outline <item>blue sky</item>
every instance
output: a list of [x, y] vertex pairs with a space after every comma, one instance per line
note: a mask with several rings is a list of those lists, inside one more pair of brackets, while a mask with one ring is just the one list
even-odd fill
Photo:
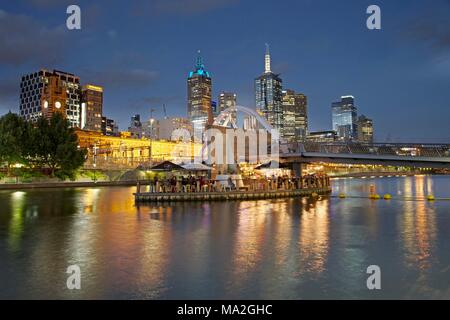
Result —
[[[374, 119], [377, 141], [399, 141], [450, 142], [450, 0], [423, 1], [308, 0], [274, 1], [216, 0], [86, 1], [44, 0], [18, 0], [0, 4], [0, 113], [18, 110], [19, 83], [21, 75], [42, 68], [63, 70], [80, 75], [82, 83], [102, 84], [105, 89], [104, 114], [118, 120], [122, 129], [127, 128], [131, 114], [140, 113], [143, 118], [148, 118], [153, 107], [158, 118], [162, 116], [162, 103], [166, 104], [169, 115], [186, 115], [186, 76], [194, 66], [197, 50], [201, 50], [206, 67], [212, 73], [214, 97], [222, 90], [237, 92], [239, 104], [254, 107], [253, 80], [264, 70], [264, 43], [270, 43], [273, 71], [281, 74], [285, 87], [308, 95], [310, 131], [331, 129], [330, 104], [342, 95], [355, 95], [358, 112]], [[70, 31], [65, 28], [66, 6], [77, 3], [82, 9], [82, 30]], [[367, 30], [366, 25], [366, 8], [372, 4], [380, 5], [382, 15], [382, 30]]]

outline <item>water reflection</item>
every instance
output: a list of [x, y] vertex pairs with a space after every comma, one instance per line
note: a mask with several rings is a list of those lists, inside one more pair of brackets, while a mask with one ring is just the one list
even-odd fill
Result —
[[321, 201], [309, 201], [305, 199], [304, 201], [305, 207], [301, 215], [301, 219], [299, 237], [299, 248], [301, 253], [300, 260], [301, 271], [310, 273], [315, 277], [319, 276], [325, 269], [325, 266], [329, 249], [329, 214], [328, 209], [329, 207], [328, 198]]
[[[448, 237], [450, 204], [446, 202], [406, 201], [397, 199], [373, 201], [365, 197], [341, 199], [324, 197], [320, 199], [303, 198], [253, 201], [169, 203], [135, 206], [132, 194], [135, 188], [109, 188], [50, 189], [19, 192], [0, 192], [0, 203], [5, 204], [0, 216], [0, 281], [3, 285], [0, 298], [180, 298], [255, 298], [270, 299], [371, 297], [365, 286], [365, 267], [374, 263], [384, 267], [388, 290], [381, 292], [380, 297], [419, 297], [432, 293], [434, 297], [450, 297], [450, 255], [448, 251]], [[335, 184], [335, 192], [363, 194], [369, 190], [368, 184], [376, 184], [377, 192], [422, 198], [431, 193], [448, 190], [448, 178], [422, 177], [338, 180]], [[80, 265], [82, 272], [82, 290], [75, 292], [66, 290], [66, 268], [72, 264]]]
[[[401, 228], [403, 237], [405, 260], [409, 267], [414, 267], [424, 271], [430, 268], [432, 263], [431, 259], [434, 259], [433, 251], [437, 235], [435, 207], [433, 203], [422, 201], [416, 201], [412, 200], [403, 202], [403, 218]], [[427, 182], [425, 176], [417, 176], [414, 180], [410, 177], [405, 180], [405, 195], [421, 199], [426, 198], [426, 192], [432, 193], [432, 184]]]

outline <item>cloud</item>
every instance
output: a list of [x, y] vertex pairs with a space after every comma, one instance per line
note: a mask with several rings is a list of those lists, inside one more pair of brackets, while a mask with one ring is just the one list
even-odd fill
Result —
[[84, 83], [91, 83], [100, 85], [106, 88], [111, 88], [118, 89], [125, 88], [128, 90], [133, 88], [149, 86], [155, 82], [159, 78], [159, 74], [157, 71], [153, 71], [142, 69], [129, 69], [107, 68], [103, 70], [93, 71], [87, 71], [81, 72], [81, 77]]
[[141, 1], [135, 5], [133, 12], [137, 15], [175, 15], [188, 16], [200, 14], [233, 5], [239, 2], [239, 0], [154, 0], [152, 1]]
[[433, 54], [441, 55], [450, 53], [450, 1], [446, 0], [441, 6], [432, 7], [425, 10], [421, 11], [421, 15], [412, 19], [408, 25], [408, 29], [404, 32], [408, 39], [431, 50]]
[[184, 97], [172, 95], [174, 96], [154, 96], [144, 97], [143, 100], [144, 103], [152, 105], [159, 105], [166, 104], [179, 101], [183, 99], [183, 98]]
[[8, 13], [0, 9], [0, 65], [17, 66], [25, 64], [35, 64], [39, 66], [46, 65], [51, 65], [61, 61], [64, 55], [64, 47], [65, 31], [62, 26], [57, 28], [51, 29], [44, 26], [30, 17], [23, 15], [17, 15]]
[[19, 81], [16, 79], [2, 79], [0, 82], [0, 107], [1, 113], [8, 111], [8, 110], [15, 111], [17, 110], [19, 94]]
[[50, 7], [63, 6], [67, 6], [71, 4], [75, 1], [71, 0], [26, 0], [25, 2], [35, 7], [46, 7], [46, 8]]

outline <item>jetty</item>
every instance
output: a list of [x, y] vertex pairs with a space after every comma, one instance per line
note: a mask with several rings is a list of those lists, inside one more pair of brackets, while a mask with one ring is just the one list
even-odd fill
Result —
[[188, 201], [216, 201], [239, 200], [254, 200], [293, 197], [312, 196], [327, 195], [331, 193], [331, 188], [329, 176], [313, 177], [315, 176], [309, 176], [301, 179], [270, 180], [272, 179], [246, 181], [246, 183], [230, 182], [231, 186], [221, 181], [222, 182], [208, 180], [207, 182], [197, 182], [192, 185], [183, 185], [175, 180], [170, 181], [142, 182], [138, 181], [134, 195], [136, 203], [157, 202]]

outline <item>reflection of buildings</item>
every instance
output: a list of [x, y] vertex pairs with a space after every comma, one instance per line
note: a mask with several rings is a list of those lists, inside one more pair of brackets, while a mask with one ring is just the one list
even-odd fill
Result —
[[354, 104], [354, 96], [342, 96], [340, 101], [332, 103], [332, 129], [337, 132], [339, 140], [349, 141], [357, 139], [357, 110]]
[[[424, 271], [430, 268], [434, 257], [433, 253], [434, 247], [434, 243], [437, 237], [436, 214], [433, 206], [429, 206], [425, 201], [404, 201], [402, 225], [401, 225], [405, 259], [410, 266], [415, 266]], [[413, 177], [408, 177], [404, 179], [404, 196], [408, 197], [425, 198], [427, 194], [432, 194], [431, 178], [424, 176], [417, 176]]]
[[282, 81], [278, 74], [274, 74], [271, 70], [271, 59], [268, 45], [267, 45], [265, 57], [265, 70], [262, 75], [255, 79], [255, 94], [256, 106], [271, 126], [275, 129], [281, 130], [283, 126], [282, 99]]
[[102, 124], [103, 102], [103, 88], [89, 84], [83, 86], [82, 90], [81, 111], [81, 117], [80, 128], [85, 130], [98, 131], [102, 131]]
[[80, 79], [75, 75], [57, 70], [49, 71], [42, 69], [37, 72], [22, 76], [20, 87], [21, 88], [20, 99], [20, 114], [25, 120], [35, 122], [41, 115], [49, 119], [54, 112], [62, 112], [68, 120], [71, 126], [76, 127], [80, 127], [81, 114], [80, 91]]
[[90, 131], [76, 130], [80, 148], [87, 149], [88, 153], [87, 160], [84, 167], [90, 167], [95, 163], [97, 168], [104, 168], [135, 167], [139, 165], [150, 161], [171, 160], [190, 160], [201, 151], [201, 144], [157, 140], [139, 139], [135, 139], [128, 137], [122, 137], [106, 136], [94, 131]]
[[301, 220], [299, 236], [299, 245], [301, 252], [301, 264], [305, 270], [301, 272], [310, 272], [315, 274], [319, 274], [324, 271], [327, 260], [330, 245], [329, 242], [329, 225], [328, 200], [325, 199], [321, 201], [316, 201], [313, 203], [304, 203], [308, 207], [303, 210], [301, 216]]
[[201, 57], [199, 54], [194, 71], [190, 71], [187, 82], [187, 89], [188, 103], [187, 108], [189, 120], [193, 123], [194, 131], [195, 135], [200, 138], [207, 124], [212, 124], [213, 120], [212, 105], [211, 96], [212, 98], [212, 81], [209, 73], [205, 68]]
[[286, 90], [282, 92], [283, 94], [282, 100], [283, 118], [283, 127], [281, 132], [281, 136], [289, 142], [296, 142], [303, 141], [306, 137], [308, 125], [307, 114], [307, 98], [304, 94], [298, 93], [292, 90]]

